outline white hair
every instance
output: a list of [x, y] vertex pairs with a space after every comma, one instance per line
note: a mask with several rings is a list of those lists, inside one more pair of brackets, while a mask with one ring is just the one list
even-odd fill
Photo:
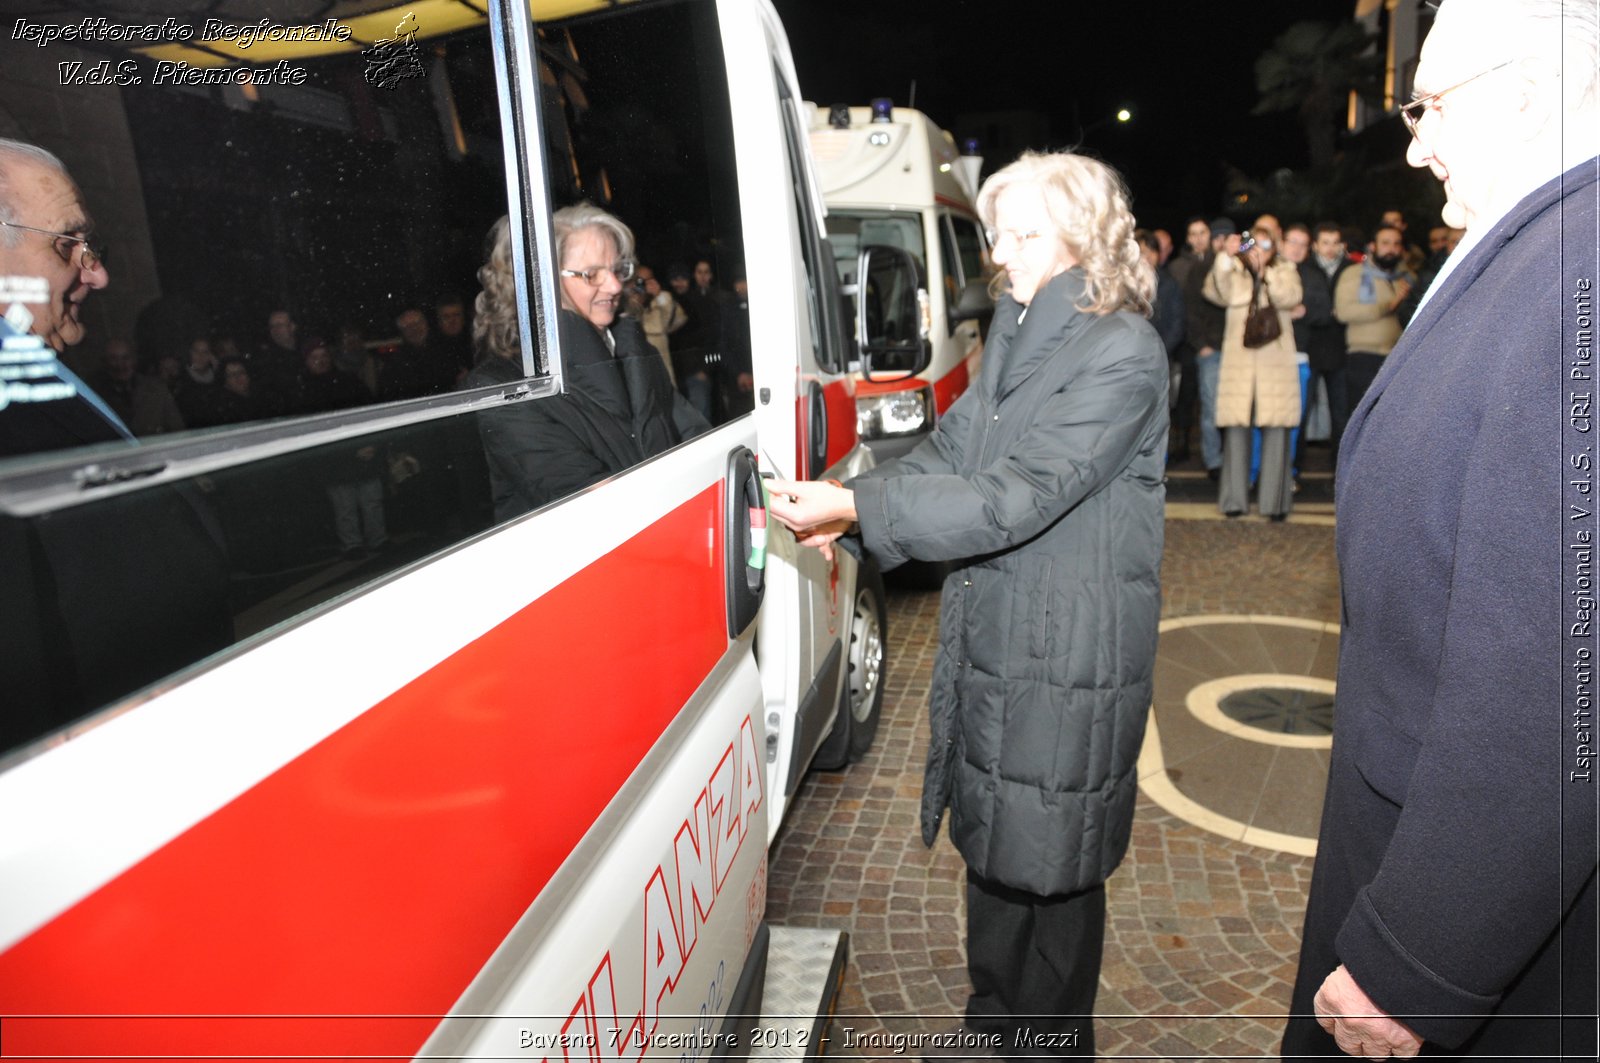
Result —
[[[58, 157], [46, 150], [30, 143], [6, 138], [0, 138], [0, 221], [16, 222], [15, 208], [12, 199], [12, 180], [11, 167], [17, 163], [31, 163], [51, 168], [65, 175], [68, 170]], [[23, 234], [10, 226], [0, 226], [0, 246], [13, 248], [19, 245]]]
[[617, 248], [619, 259], [632, 259], [635, 246], [634, 236], [627, 225], [610, 213], [587, 202], [558, 209], [552, 216], [558, 263], [564, 262], [569, 241], [574, 234], [587, 228], [598, 228], [608, 233], [614, 241]]
[[1445, 0], [1439, 11], [1473, 6], [1486, 31], [1493, 30], [1497, 50], [1509, 50], [1508, 58], [1538, 58], [1549, 62], [1561, 74], [1564, 109], [1570, 115], [1591, 112], [1600, 101], [1600, 0]]
[[1560, 40], [1559, 55], [1562, 69], [1566, 105], [1569, 112], [1580, 112], [1594, 108], [1600, 100], [1600, 0], [1520, 0], [1528, 20], [1546, 29], [1538, 35], [1542, 41]]

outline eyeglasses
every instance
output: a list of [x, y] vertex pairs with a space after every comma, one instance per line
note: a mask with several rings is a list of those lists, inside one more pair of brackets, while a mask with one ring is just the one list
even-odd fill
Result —
[[1421, 96], [1398, 108], [1398, 112], [1404, 125], [1412, 137], [1420, 139], [1419, 127], [1422, 115], [1429, 108], [1435, 106], [1441, 97], [1486, 75], [1513, 64], [1517, 60], [1508, 60], [1434, 93]]
[[591, 287], [599, 287], [602, 282], [602, 275], [608, 272], [615, 276], [618, 281], [625, 282], [633, 277], [636, 267], [633, 261], [625, 259], [610, 266], [594, 266], [583, 270], [563, 269], [559, 271], [561, 276], [583, 278]]
[[78, 266], [81, 270], [94, 271], [104, 263], [106, 254], [104, 245], [86, 236], [79, 236], [23, 225], [8, 221], [0, 220], [0, 225], [22, 230], [44, 234], [55, 238], [54, 248], [64, 263], [72, 264], [74, 246], [78, 247]]
[[1028, 241], [1039, 237], [1043, 235], [1041, 230], [1036, 229], [1027, 231], [986, 229], [985, 236], [991, 248], [997, 247], [1001, 240], [1008, 237], [1012, 239], [1020, 246]]

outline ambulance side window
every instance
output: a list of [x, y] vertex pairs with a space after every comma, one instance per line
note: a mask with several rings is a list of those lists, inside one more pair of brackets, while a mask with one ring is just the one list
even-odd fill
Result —
[[[499, 396], [458, 391], [475, 358], [472, 330], [485, 237], [509, 206], [497, 56], [486, 18], [464, 6], [447, 19], [419, 13], [382, 40], [258, 40], [243, 48], [198, 39], [157, 49], [60, 41], [0, 66], [0, 91], [18, 138], [58, 156], [76, 186], [103, 268], [83, 267], [96, 282], [78, 293], [84, 338], [62, 351], [36, 344], [23, 371], [0, 381], [0, 638], [9, 663], [0, 756], [216, 657], [491, 526], [496, 520], [475, 408]], [[37, 274], [61, 249], [27, 240], [0, 241], [0, 277]], [[48, 338], [52, 300], [8, 326]], [[519, 348], [504, 389], [525, 389], [538, 368]], [[180, 24], [218, 14], [214, 3], [168, 4]], [[21, 202], [16, 222], [49, 228], [41, 203]], [[84, 78], [57, 77], [57, 69], [81, 62]]]
[[[515, 164], [534, 152], [512, 136], [521, 87], [501, 84], [511, 66], [474, 5], [419, 11], [379, 44], [261, 41], [218, 66], [217, 47], [156, 57], [117, 49], [107, 56], [61, 41], [0, 66], [0, 95], [25, 138], [62, 158], [107, 244], [111, 284], [89, 291], [82, 311], [90, 339], [58, 360], [49, 349], [0, 385], [0, 638], [8, 664], [0, 763], [100, 711], [219, 662], [347, 597], [660, 452], [604, 430], [605, 460], [568, 460], [548, 442], [594, 426], [573, 395], [555, 395], [552, 352], [533, 329], [479, 315], [480, 277], [497, 223], [525, 199]], [[742, 272], [742, 234], [720, 37], [714, 4], [636, 4], [533, 28], [546, 175], [555, 208], [586, 199], [623, 219], [638, 235], [639, 259], [660, 277], [707, 259], [721, 292]], [[554, 264], [534, 256], [540, 228], [525, 221], [497, 278], [535, 324], [551, 316], [543, 294]], [[134, 63], [140, 83], [59, 85], [57, 62], [101, 61]], [[85, 378], [74, 417], [36, 416], [44, 399]], [[535, 490], [508, 491], [508, 455], [539, 475]], [[282, 68], [293, 83], [241, 84], [249, 75]], [[170, 407], [197, 412], [180, 430], [160, 417]], [[212, 16], [216, 5], [194, 0], [176, 15]], [[709, 359], [713, 403], [720, 403], [721, 362]], [[0, 241], [0, 278], [21, 268]], [[87, 399], [103, 383], [109, 417]], [[700, 326], [722, 325], [721, 313], [703, 309]]]
[[958, 255], [954, 241], [951, 215], [945, 214], [939, 217], [939, 234], [943, 276], [942, 280], [947, 306], [954, 306], [960, 295], [964, 283], [961, 275]]
[[[695, 377], [695, 398], [711, 393], [711, 421], [730, 418], [729, 385], [742, 370], [741, 323], [733, 283], [744, 275], [744, 250], [732, 126], [719, 28], [713, 4], [625, 5], [596, 15], [543, 23], [537, 29], [541, 119], [552, 209], [587, 203], [608, 212], [627, 226], [635, 238], [634, 258], [677, 303], [653, 306], [638, 276], [625, 281], [619, 310], [667, 350], [683, 391]], [[573, 358], [565, 343], [587, 343], [589, 335], [564, 311], [563, 358]], [[566, 390], [580, 390], [582, 382], [569, 376]], [[672, 275], [682, 275], [681, 291], [673, 291]]]
[[802, 253], [810, 296], [807, 303], [812, 319], [812, 331], [817, 363], [823, 369], [835, 373], [844, 371], [849, 357], [849, 344], [846, 339], [847, 311], [839, 292], [834, 253], [819, 235], [821, 225], [815, 209], [803, 165], [807, 139], [795, 115], [795, 102], [781, 71], [774, 71], [779, 93], [787, 160], [789, 165]]
[[954, 215], [946, 215], [947, 224], [953, 232], [962, 273], [962, 285], [986, 278], [987, 272], [983, 239], [978, 223], [971, 219]]
[[[421, 20], [380, 48], [331, 47], [325, 42], [254, 42], [246, 50], [200, 41], [132, 51], [60, 42], [47, 49], [51, 67], [92, 72], [105, 60], [121, 82], [53, 75], [7, 97], [24, 141], [58, 154], [75, 184], [103, 264], [77, 310], [85, 334], [56, 361], [42, 360], [18, 409], [0, 408], [0, 461], [129, 436], [148, 446], [184, 434], [223, 437], [236, 428], [449, 394], [471, 367], [473, 305], [484, 237], [508, 203], [495, 62], [485, 22]], [[0, 249], [0, 276], [41, 271], [30, 246], [49, 237], [33, 233]], [[55, 312], [36, 304], [32, 331], [45, 336]], [[42, 204], [10, 204], [46, 229]], [[79, 423], [82, 431], [51, 431], [63, 418]], [[26, 82], [25, 63], [0, 77]], [[51, 408], [30, 422], [21, 406]]]

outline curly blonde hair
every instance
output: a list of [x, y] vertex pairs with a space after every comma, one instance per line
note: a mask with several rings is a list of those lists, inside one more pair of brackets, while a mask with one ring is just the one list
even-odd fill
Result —
[[1130, 206], [1130, 196], [1118, 172], [1098, 160], [1064, 151], [1052, 153], [1028, 152], [989, 177], [980, 190], [976, 206], [985, 227], [994, 228], [996, 198], [1011, 185], [1027, 184], [1039, 187], [1058, 235], [1086, 275], [1086, 302], [1078, 308], [1097, 315], [1126, 310], [1150, 316], [1156, 283], [1154, 270], [1144, 262], [1134, 236], [1136, 225]]
[[473, 337], [475, 345], [480, 352], [508, 359], [521, 358], [520, 331], [518, 320], [514, 271], [510, 241], [508, 216], [501, 216], [491, 227], [486, 239], [486, 261], [476, 274], [483, 288], [474, 301]]

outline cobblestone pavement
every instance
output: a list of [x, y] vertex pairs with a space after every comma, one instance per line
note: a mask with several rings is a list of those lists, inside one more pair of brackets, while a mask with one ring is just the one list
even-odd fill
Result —
[[[851, 1041], [946, 1029], [961, 1015], [968, 990], [964, 964], [963, 864], [944, 833], [930, 851], [920, 841], [917, 816], [927, 732], [925, 708], [936, 637], [937, 593], [893, 590], [890, 596], [890, 670], [882, 723], [874, 750], [844, 773], [812, 773], [772, 852], [768, 917], [778, 924], [836, 927], [850, 931], [851, 952], [829, 1053], [852, 1058], [917, 1059], [915, 1047], [903, 1053]], [[1141, 793], [1128, 857], [1108, 884], [1108, 923], [1095, 1032], [1102, 1059], [1274, 1058], [1292, 983], [1312, 860], [1227, 839], [1167, 813]], [[1210, 614], [1270, 614], [1337, 623], [1339, 606], [1331, 526], [1253, 520], [1168, 520], [1163, 576], [1165, 618]]]

